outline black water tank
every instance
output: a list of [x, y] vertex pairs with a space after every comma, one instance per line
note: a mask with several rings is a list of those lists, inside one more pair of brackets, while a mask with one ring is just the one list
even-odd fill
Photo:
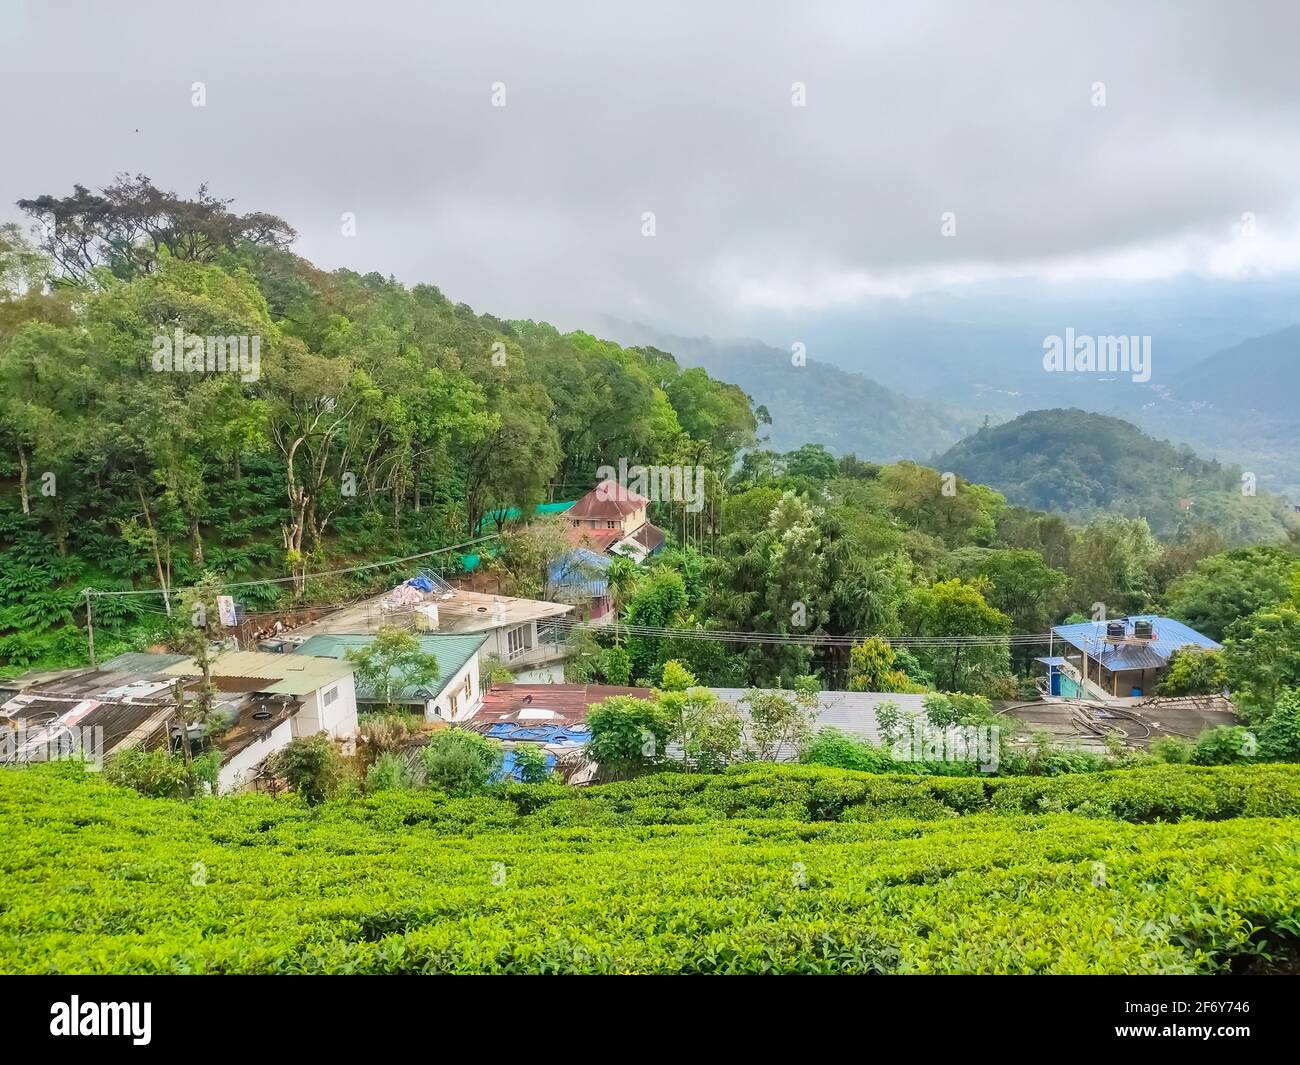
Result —
[[1126, 624], [1122, 621], [1111, 621], [1107, 623], [1107, 637], [1114, 639], [1124, 639], [1126, 632]]
[[1152, 622], [1149, 620], [1139, 620], [1134, 622], [1134, 634], [1135, 638], [1149, 640], [1154, 637]]

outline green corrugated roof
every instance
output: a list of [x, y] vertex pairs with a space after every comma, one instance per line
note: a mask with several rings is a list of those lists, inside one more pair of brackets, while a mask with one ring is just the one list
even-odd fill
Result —
[[[428, 686], [404, 686], [393, 697], [403, 701], [426, 700], [440, 696], [454, 676], [466, 665], [487, 639], [487, 634], [416, 634], [423, 652], [436, 656], [439, 669], [439, 677]], [[345, 659], [349, 650], [367, 648], [376, 638], [375, 634], [353, 635], [322, 634], [311, 637], [297, 648], [296, 654], [335, 659]], [[358, 698], [373, 697], [374, 693], [367, 690], [358, 682], [357, 690]]]
[[[223, 676], [264, 680], [271, 682], [256, 689], [272, 694], [304, 695], [309, 694], [352, 673], [355, 667], [350, 663], [330, 663], [320, 658], [298, 662], [290, 655], [253, 651], [227, 651], [216, 657], [210, 664], [210, 672], [215, 678]], [[164, 674], [174, 676], [199, 676], [202, 672], [192, 658], [188, 658], [160, 671]]]

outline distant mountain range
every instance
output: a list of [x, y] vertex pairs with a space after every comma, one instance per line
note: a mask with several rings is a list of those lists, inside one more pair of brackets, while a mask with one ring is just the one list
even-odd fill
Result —
[[[996, 309], [946, 300], [919, 300], [913, 312], [864, 318], [857, 339], [848, 339], [846, 322], [823, 321], [807, 342], [807, 365], [792, 366], [790, 350], [757, 341], [673, 336], [642, 325], [607, 319], [601, 329], [624, 344], [653, 345], [744, 389], [773, 415], [769, 445], [783, 451], [811, 442], [878, 461], [912, 458], [922, 462], [954, 444], [987, 419], [995, 425], [1030, 410], [1073, 408], [1121, 418], [1153, 436], [1189, 446], [1196, 454], [1239, 466], [1271, 492], [1300, 503], [1300, 325], [1292, 325], [1217, 347], [1231, 331], [1230, 302], [1217, 288], [1183, 288], [1176, 300], [1168, 296], [1136, 321], [1126, 321], [1119, 298], [1060, 308], [1012, 304]], [[1141, 384], [1122, 374], [1044, 372], [1041, 329], [1051, 316], [1096, 330], [1099, 336], [1153, 329], [1152, 380]], [[1246, 303], [1245, 323], [1267, 322], [1282, 313], [1288, 289], [1279, 288]], [[1198, 293], [1208, 302], [1197, 314], [1193, 302]], [[955, 320], [964, 311], [971, 321]]]
[[1015, 504], [1059, 513], [1079, 522], [1102, 512], [1146, 517], [1156, 535], [1169, 537], [1187, 523], [1210, 523], [1232, 542], [1258, 542], [1284, 538], [1289, 528], [1300, 527], [1297, 515], [1267, 491], [1243, 492], [1242, 470], [1200, 458], [1189, 448], [1153, 438], [1128, 421], [1076, 409], [1031, 410], [1004, 424], [982, 429], [931, 460], [935, 467], [996, 488]]
[[711, 376], [737, 384], [770, 414], [773, 423], [766, 430], [769, 447], [785, 452], [807, 443], [819, 443], [839, 454], [853, 453], [864, 459], [886, 462], [926, 455], [955, 442], [981, 422], [978, 414], [903, 395], [857, 373], [851, 373], [824, 361], [807, 358], [803, 365], [796, 365], [792, 352], [751, 340], [717, 340], [706, 337], [689, 338], [663, 334], [649, 327], [606, 319], [600, 330], [623, 345], [650, 346], [672, 353], [682, 367], [703, 367]]
[[1141, 405], [1122, 412], [1152, 432], [1190, 443], [1198, 450], [1238, 464], [1257, 475], [1260, 484], [1300, 502], [1300, 326], [1291, 326], [1232, 345], [1196, 363], [1174, 376], [1166, 385], [1158, 385]]
[[1300, 423], [1300, 324], [1266, 335], [1252, 338], [1200, 361], [1174, 378], [1168, 390], [1176, 400], [1207, 405], [1227, 413], [1242, 415], [1262, 414], [1268, 417], [1286, 419]]

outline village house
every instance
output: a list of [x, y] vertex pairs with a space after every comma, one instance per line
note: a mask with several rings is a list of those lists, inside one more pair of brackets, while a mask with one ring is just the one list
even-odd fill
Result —
[[262, 761], [295, 739], [323, 732], [339, 740], [354, 737], [357, 727], [351, 663], [323, 659], [298, 662], [285, 656], [255, 652], [228, 652], [218, 655], [209, 666], [214, 692], [209, 720], [184, 725], [177, 707], [178, 690], [189, 706], [197, 705], [203, 673], [194, 660], [183, 655], [131, 653], [106, 661], [102, 666], [15, 678], [0, 685], [0, 728], [22, 737], [22, 742], [5, 745], [3, 760], [24, 761], [60, 757], [70, 743], [101, 761], [130, 748], [181, 750], [187, 738], [192, 750], [205, 743], [222, 754], [218, 783], [220, 792], [238, 791], [253, 785]]
[[[391, 699], [395, 705], [420, 714], [425, 721], [460, 722], [474, 715], [482, 704], [480, 651], [489, 639], [486, 634], [423, 634], [417, 636], [421, 652], [436, 657], [439, 673], [435, 679], [423, 684], [408, 684], [395, 669], [392, 678], [397, 685]], [[296, 654], [341, 660], [347, 658], [349, 652], [361, 650], [374, 644], [376, 634], [320, 634], [312, 637], [296, 648]], [[359, 709], [380, 709], [387, 704], [384, 693], [357, 682], [356, 699]]]
[[322, 618], [284, 632], [274, 643], [278, 650], [291, 652], [314, 635], [350, 635], [375, 633], [383, 626], [395, 625], [420, 633], [458, 634], [481, 634], [487, 637], [479, 652], [484, 663], [495, 660], [522, 682], [558, 683], [564, 680], [564, 661], [572, 653], [567, 643], [567, 623], [572, 620], [574, 605], [471, 591], [436, 581], [428, 591], [413, 587], [411, 581], [377, 597], [339, 609]]
[[513, 773], [513, 748], [525, 744], [540, 747], [549, 769], [560, 768], [569, 784], [587, 783], [594, 778], [597, 767], [585, 759], [584, 748], [591, 735], [585, 724], [590, 707], [614, 696], [624, 695], [644, 699], [651, 699], [652, 692], [645, 688], [579, 684], [495, 684], [484, 695], [481, 707], [463, 726], [500, 742], [506, 747], [504, 770]]
[[1058, 654], [1055, 646], [1038, 661], [1048, 668], [1044, 693], [1050, 697], [1071, 698], [1082, 696], [1105, 699], [1139, 699], [1150, 696], [1167, 670], [1171, 656], [1179, 649], [1220, 650], [1220, 644], [1174, 619], [1153, 615], [1136, 615], [1131, 617], [1056, 626], [1052, 630], [1052, 640], [1062, 645]]
[[596, 625], [609, 624], [614, 618], [612, 599], [609, 594], [607, 574], [612, 558], [582, 546], [551, 562], [548, 568], [547, 594], [555, 600], [573, 604], [579, 620]]
[[620, 554], [639, 562], [662, 548], [665, 538], [663, 531], [648, 521], [647, 508], [650, 501], [611, 479], [603, 481], [582, 497], [563, 514], [569, 525], [569, 538], [574, 545], [590, 548], [605, 555]]
[[[217, 656], [209, 665], [212, 681], [219, 691], [242, 692], [289, 696], [301, 706], [292, 716], [292, 736], [297, 739], [323, 732], [334, 738], [343, 739], [355, 736], [357, 729], [357, 712], [353, 675], [355, 667], [351, 662], [292, 657], [257, 651], [229, 651]], [[201, 677], [201, 670], [192, 658], [162, 669], [162, 674], [176, 677]]]

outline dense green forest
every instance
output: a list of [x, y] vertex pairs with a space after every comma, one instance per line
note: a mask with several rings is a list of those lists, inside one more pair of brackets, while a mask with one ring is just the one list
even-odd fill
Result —
[[[665, 661], [678, 659], [704, 684], [849, 686], [875, 676], [843, 646], [765, 645], [647, 635], [646, 626], [781, 634], [988, 636], [981, 647], [902, 650], [879, 672], [901, 685], [1010, 696], [1024, 689], [1033, 652], [997, 642], [1006, 633], [1037, 633], [1074, 612], [1179, 609], [1217, 635], [1291, 601], [1294, 548], [1276, 524], [1269, 574], [1233, 560], [1234, 528], [1209, 509], [1234, 474], [1203, 463], [1204, 494], [1161, 541], [1139, 512], [1095, 515], [1084, 524], [1011, 504], [998, 490], [907, 461], [883, 465], [809, 444], [779, 453], [758, 445], [762, 411], [736, 386], [677, 364], [671, 353], [476, 313], [432, 287], [341, 270], [326, 274], [293, 253], [290, 225], [266, 214], [239, 215], [204, 190], [190, 200], [157, 190], [144, 178], [123, 178], [105, 190], [21, 201], [36, 223], [32, 239], [10, 226], [0, 237], [0, 668], [11, 672], [85, 661], [83, 590], [159, 589], [158, 594], [97, 599], [97, 636], [104, 656], [165, 637], [175, 594], [207, 572], [224, 581], [292, 577], [238, 590], [250, 611], [294, 601], [325, 602], [375, 589], [408, 571], [378, 567], [355, 575], [322, 573], [468, 543], [497, 507], [573, 498], [592, 486], [599, 466], [641, 463], [705, 467], [705, 508], [657, 502], [651, 515], [669, 534], [667, 549], [642, 567], [616, 565], [610, 579], [626, 632], [581, 633], [576, 679], [660, 682]], [[506, 589], [532, 595], [561, 542], [554, 525], [541, 521], [504, 527], [492, 565]], [[176, 336], [259, 338], [258, 365], [244, 370], [155, 370], [158, 348]], [[1206, 594], [1200, 574], [1213, 565], [1236, 576], [1241, 593]], [[1048, 462], [1061, 459], [1050, 434], [1019, 445]], [[457, 550], [427, 564], [454, 571]], [[1097, 506], [1124, 511], [1125, 500], [1097, 498]]]
[[934, 460], [938, 467], [993, 486], [1019, 505], [1055, 512], [1080, 521], [1102, 512], [1145, 517], [1157, 536], [1168, 537], [1196, 524], [1215, 526], [1234, 545], [1283, 540], [1300, 522], [1284, 502], [1266, 492], [1250, 472], [1198, 457], [1190, 448], [1151, 438], [1131, 423], [1109, 416], [1072, 409], [1030, 411], [1004, 424], [985, 428], [958, 443]]
[[[122, 180], [101, 195], [79, 188], [72, 197], [22, 202], [43, 226], [39, 249], [10, 226], [1, 243], [0, 361], [4, 563], [0, 573], [0, 656], [12, 664], [75, 655], [79, 637], [66, 627], [80, 586], [173, 588], [194, 580], [205, 568], [228, 578], [319, 571], [332, 561], [410, 554], [469, 539], [483, 514], [499, 506], [567, 497], [590, 486], [597, 466], [619, 457], [728, 469], [738, 449], [753, 442], [756, 421], [744, 394], [697, 371], [681, 372], [662, 351], [632, 350], [531, 322], [502, 322], [453, 303], [432, 286], [405, 287], [376, 275], [324, 274], [286, 250], [293, 230], [266, 216], [235, 216], [206, 193], [189, 202], [159, 192], [144, 179]], [[154, 371], [154, 337], [185, 334], [260, 337], [258, 373]], [[114, 600], [105, 623], [142, 620], [145, 609], [166, 609], [163, 599], [150, 603]], [[273, 586], [247, 592], [254, 605], [283, 594]], [[339, 589], [298, 584], [297, 594], [324, 595]]]

